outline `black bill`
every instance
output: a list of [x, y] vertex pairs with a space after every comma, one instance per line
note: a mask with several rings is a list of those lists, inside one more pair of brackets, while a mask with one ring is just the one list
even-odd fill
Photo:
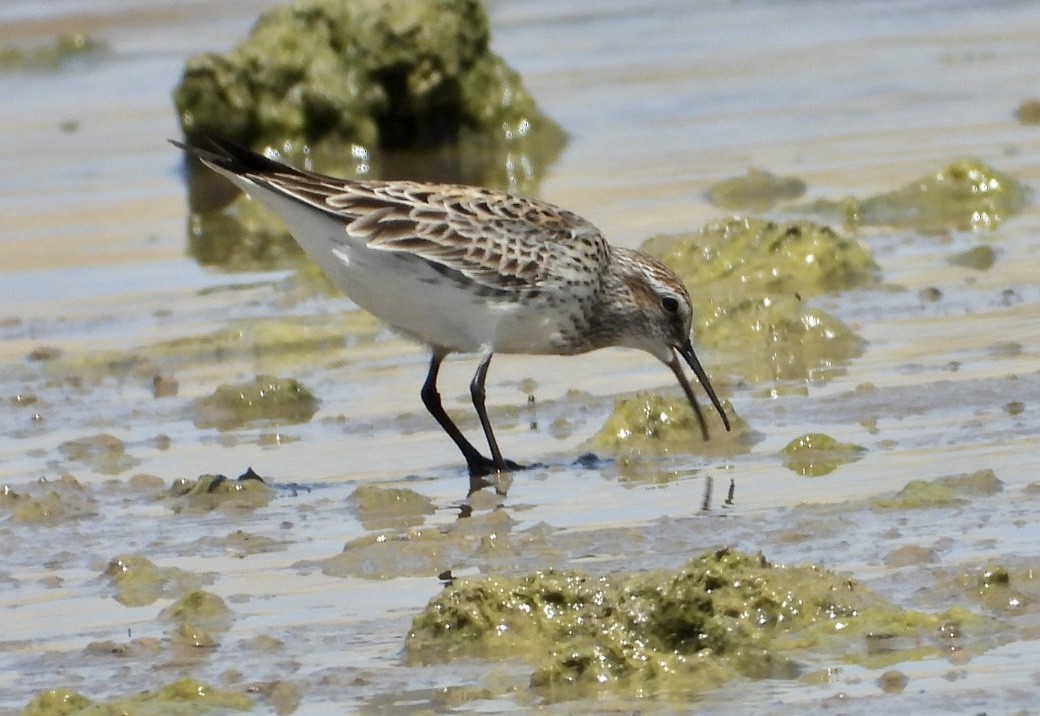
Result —
[[707, 375], [696, 356], [693, 349], [691, 340], [687, 340], [685, 344], [675, 349], [675, 353], [672, 360], [667, 364], [673, 371], [685, 393], [698, 419], [704, 440], [709, 440], [707, 424], [691, 387], [685, 376], [682, 365], [678, 359], [680, 355], [692, 369], [720, 416], [727, 431], [730, 431], [730, 424], [724, 410], [711, 385]]

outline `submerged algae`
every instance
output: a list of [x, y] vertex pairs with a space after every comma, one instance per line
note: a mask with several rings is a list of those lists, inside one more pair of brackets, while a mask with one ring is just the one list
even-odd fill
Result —
[[107, 43], [82, 33], [65, 33], [56, 37], [53, 42], [26, 49], [8, 46], [0, 48], [0, 71], [10, 72], [17, 71], [50, 71], [61, 70], [74, 60], [97, 56], [104, 53], [108, 48]]
[[254, 708], [254, 702], [243, 693], [217, 688], [189, 678], [184, 678], [153, 690], [140, 691], [131, 696], [97, 703], [70, 689], [57, 689], [38, 694], [21, 712], [22, 716], [101, 716], [105, 714], [133, 714], [137, 716], [186, 716], [226, 710], [246, 711]]
[[[932, 615], [900, 610], [865, 587], [813, 566], [783, 567], [769, 564], [765, 559], [725, 549], [696, 558], [674, 573], [665, 571], [596, 577], [577, 572], [544, 571], [525, 576], [459, 579], [443, 591], [414, 620], [406, 642], [406, 657], [413, 663], [433, 663], [458, 657], [523, 658], [534, 664], [530, 683], [551, 700], [581, 696], [595, 690], [616, 689], [643, 695], [667, 693], [690, 696], [739, 675], [754, 678], [797, 676], [797, 654], [820, 649], [848, 661], [866, 660], [864, 641], [875, 636], [911, 638], [917, 656], [942, 652], [944, 625], [955, 623], [967, 630], [985, 621], [961, 611]], [[893, 661], [908, 655], [890, 654]]]
[[974, 473], [943, 477], [928, 481], [918, 479], [908, 482], [903, 488], [893, 495], [875, 497], [870, 500], [872, 507], [881, 510], [904, 510], [955, 506], [967, 503], [970, 497], [990, 495], [1003, 491], [1003, 482], [999, 480], [991, 469], [983, 469]]
[[778, 223], [762, 219], [736, 217], [707, 225], [698, 233], [654, 237], [643, 243], [642, 249], [670, 266], [688, 286], [696, 286], [694, 334], [699, 343], [727, 353], [727, 368], [753, 382], [799, 380], [826, 381], [862, 352], [865, 342], [837, 319], [819, 309], [804, 307], [802, 299], [820, 294], [876, 284], [879, 270], [865, 247], [825, 226], [808, 221]]
[[426, 515], [434, 513], [436, 509], [432, 500], [408, 488], [386, 488], [373, 485], [361, 485], [349, 496], [354, 508], [354, 512], [365, 529], [372, 530], [417, 526], [422, 524]]

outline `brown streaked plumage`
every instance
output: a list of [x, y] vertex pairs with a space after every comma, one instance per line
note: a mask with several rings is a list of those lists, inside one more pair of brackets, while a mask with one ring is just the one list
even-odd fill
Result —
[[[432, 347], [432, 357], [421, 395], [428, 410], [464, 454], [474, 490], [486, 484], [482, 477], [519, 467], [501, 456], [485, 407], [485, 379], [494, 352], [571, 355], [609, 346], [625, 346], [649, 352], [671, 368], [698, 418], [704, 438], [709, 437], [703, 415], [683, 371], [680, 356], [693, 370], [729, 430], [729, 421], [692, 349], [690, 296], [680, 280], [663, 264], [640, 252], [609, 245], [595, 226], [577, 215], [542, 201], [477, 187], [398, 181], [351, 181], [298, 170], [221, 139], [209, 138], [204, 146], [175, 143], [279, 214], [300, 244], [338, 286], [361, 306], [394, 328]], [[492, 454], [489, 459], [473, 446], [444, 411], [436, 386], [440, 364], [452, 351], [482, 354], [470, 387], [473, 402]]]

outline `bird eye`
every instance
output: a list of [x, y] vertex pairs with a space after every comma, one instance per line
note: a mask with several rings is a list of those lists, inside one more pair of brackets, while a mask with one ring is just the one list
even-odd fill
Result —
[[661, 302], [662, 308], [668, 313], [675, 314], [679, 309], [679, 302], [676, 297], [670, 295], [662, 297]]

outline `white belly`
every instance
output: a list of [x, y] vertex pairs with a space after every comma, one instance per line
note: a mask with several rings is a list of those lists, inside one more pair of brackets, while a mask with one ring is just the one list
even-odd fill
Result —
[[475, 287], [462, 285], [440, 274], [424, 260], [399, 252], [371, 249], [364, 242], [348, 237], [341, 224], [324, 214], [283, 195], [226, 172], [222, 172], [241, 187], [275, 211], [287, 225], [296, 240], [337, 286], [360, 306], [393, 328], [426, 343], [457, 352], [479, 352], [488, 347], [497, 352], [534, 354], [557, 353], [562, 341], [561, 328], [569, 323], [569, 317], [537, 300], [524, 304], [509, 300], [510, 296], [484, 295]]

